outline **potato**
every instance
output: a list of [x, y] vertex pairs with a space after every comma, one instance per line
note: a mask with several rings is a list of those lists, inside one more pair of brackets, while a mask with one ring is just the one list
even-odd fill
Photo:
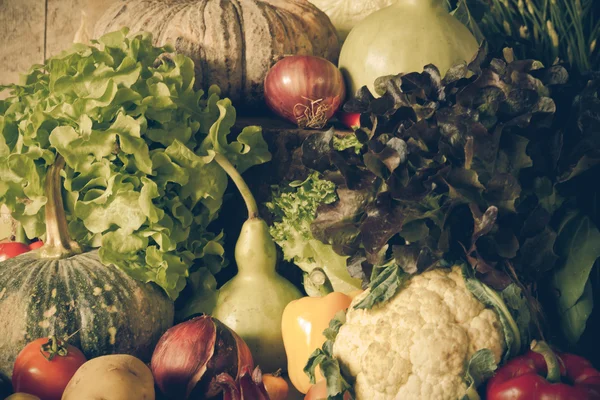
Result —
[[40, 400], [40, 398], [36, 396], [30, 394], [24, 393], [15, 393], [5, 398], [5, 400]]
[[155, 400], [154, 381], [153, 376], [149, 368], [139, 359], [129, 355], [108, 355], [91, 359], [80, 367], [69, 382], [62, 397], [62, 400]]

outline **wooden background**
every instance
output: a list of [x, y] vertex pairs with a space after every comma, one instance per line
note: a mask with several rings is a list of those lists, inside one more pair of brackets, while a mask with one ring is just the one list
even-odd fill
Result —
[[[0, 85], [18, 82], [20, 73], [26, 72], [33, 64], [42, 63], [44, 59], [69, 47], [75, 35], [81, 24], [81, 12], [90, 0], [0, 0], [0, 55]], [[11, 225], [6, 208], [2, 207], [0, 211], [0, 240], [7, 238], [11, 232]], [[7, 91], [0, 93], [0, 99], [7, 97]]]
[[[18, 83], [20, 74], [26, 72], [33, 64], [41, 63], [47, 58], [69, 48], [78, 30], [83, 29], [85, 33], [91, 35], [93, 27], [92, 23], [111, 3], [119, 0], [0, 0], [0, 85]], [[7, 238], [11, 233], [10, 220], [7, 216], [7, 209], [3, 207], [0, 210], [0, 240]], [[4, 98], [9, 94], [5, 91], [0, 93], [0, 99]], [[84, 16], [81, 11], [86, 11]]]
[[[87, 20], [92, 21], [96, 19], [108, 5], [117, 0], [0, 0], [0, 56], [0, 85], [18, 82], [19, 74], [27, 71], [31, 65], [42, 62], [47, 58], [69, 48], [78, 30], [82, 24], [82, 11], [85, 11]], [[88, 22], [84, 27], [88, 30], [92, 29]]]

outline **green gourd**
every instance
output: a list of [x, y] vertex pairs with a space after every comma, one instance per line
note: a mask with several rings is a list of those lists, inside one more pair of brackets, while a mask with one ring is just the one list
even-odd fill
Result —
[[342, 47], [339, 62], [339, 66], [347, 81], [347, 93], [353, 96], [362, 86], [366, 86], [375, 95], [374, 81], [381, 76], [415, 72], [422, 72], [424, 66], [434, 64], [443, 76], [451, 66], [457, 63], [471, 61], [479, 49], [479, 44], [471, 32], [457, 19], [449, 13], [444, 0], [398, 0], [393, 4], [370, 15], [355, 26], [351, 31]]
[[123, 353], [133, 355], [149, 362], [155, 345], [166, 330], [172, 326], [174, 315], [174, 304], [158, 286], [138, 281], [113, 265], [105, 265], [100, 261], [97, 250], [86, 251], [70, 238], [61, 195], [61, 171], [64, 165], [64, 157], [57, 155], [55, 162], [47, 171], [45, 185], [47, 200], [45, 207], [46, 225], [45, 245], [40, 248], [0, 262], [0, 376], [11, 377], [15, 358], [27, 343], [38, 338], [52, 336], [64, 337], [74, 334], [69, 342], [81, 349], [88, 359], [108, 354]]
[[243, 338], [250, 348], [256, 365], [260, 366], [263, 371], [274, 371], [285, 368], [287, 364], [281, 329], [281, 322], [284, 309], [288, 303], [303, 296], [293, 284], [282, 277], [276, 271], [277, 260], [275, 244], [270, 235], [266, 222], [259, 217], [257, 205], [249, 189], [241, 176], [225, 157], [217, 154], [215, 159], [233, 180], [245, 200], [249, 215], [242, 228], [235, 247], [235, 257], [239, 272], [220, 289], [216, 306], [212, 314]]

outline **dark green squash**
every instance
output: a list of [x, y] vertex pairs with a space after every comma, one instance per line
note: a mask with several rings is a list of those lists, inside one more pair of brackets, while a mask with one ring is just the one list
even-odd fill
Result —
[[65, 162], [59, 154], [54, 165], [50, 167], [46, 179], [46, 244], [41, 248], [0, 263], [0, 375], [11, 377], [14, 361], [20, 350], [31, 340], [52, 335], [63, 337], [76, 333], [69, 342], [81, 349], [88, 358], [117, 353], [130, 354], [149, 362], [154, 346], [162, 334], [173, 324], [174, 312], [173, 303], [159, 287], [137, 281], [116, 267], [102, 265], [97, 251], [83, 252], [79, 245], [70, 239], [61, 196], [61, 170]]

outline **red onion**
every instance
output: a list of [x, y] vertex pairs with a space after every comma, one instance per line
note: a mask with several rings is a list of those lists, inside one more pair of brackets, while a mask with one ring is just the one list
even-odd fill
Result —
[[265, 79], [265, 97], [268, 107], [280, 116], [303, 128], [322, 128], [340, 107], [346, 92], [342, 74], [336, 66], [326, 59], [314, 56], [288, 56], [277, 62], [269, 71]]
[[159, 341], [154, 351], [151, 361], [151, 369], [158, 387], [168, 398], [181, 400], [209, 398], [216, 395], [222, 391], [224, 387], [216, 380], [217, 376], [224, 373], [237, 378], [245, 371], [253, 368], [253, 360], [249, 349], [245, 342], [234, 332], [218, 320], [208, 316], [200, 316], [179, 324], [166, 331]]
[[262, 379], [262, 373], [259, 367], [256, 367], [253, 372], [250, 368], [244, 368], [244, 370], [235, 382], [228, 374], [224, 373], [217, 376], [217, 382], [223, 387], [224, 393], [223, 400], [269, 400], [270, 398], [267, 392]]

